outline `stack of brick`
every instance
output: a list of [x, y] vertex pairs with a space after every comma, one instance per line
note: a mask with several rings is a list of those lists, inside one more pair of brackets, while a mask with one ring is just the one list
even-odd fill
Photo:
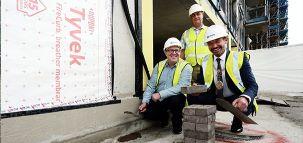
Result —
[[184, 142], [187, 143], [214, 143], [215, 141], [215, 120], [216, 106], [214, 105], [192, 105], [184, 108], [183, 113], [184, 114], [183, 121]]

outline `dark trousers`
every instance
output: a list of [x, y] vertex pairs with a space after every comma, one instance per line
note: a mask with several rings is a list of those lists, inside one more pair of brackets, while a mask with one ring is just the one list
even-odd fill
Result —
[[151, 99], [149, 104], [147, 104], [147, 109], [145, 113], [144, 111], [144, 118], [152, 120], [154, 120], [162, 122], [167, 122], [168, 120], [168, 112], [169, 110], [172, 114], [172, 124], [174, 129], [182, 128], [182, 111], [185, 105], [185, 95], [181, 94], [172, 96], [166, 98], [160, 102], [160, 101], [155, 102], [152, 100]]
[[[216, 96], [214, 95], [204, 95], [194, 96], [188, 95], [187, 98], [189, 105], [195, 104], [210, 105], [216, 105], [217, 109], [217, 110], [222, 111], [226, 111], [225, 109], [216, 104]], [[248, 109], [246, 112], [242, 112], [246, 115], [250, 115], [253, 111], [253, 102], [252, 102], [248, 105]], [[240, 97], [235, 95], [233, 96], [232, 96], [224, 98], [224, 99], [232, 104], [232, 102], [236, 99]], [[234, 116], [233, 121], [233, 122], [242, 123], [242, 121]]]

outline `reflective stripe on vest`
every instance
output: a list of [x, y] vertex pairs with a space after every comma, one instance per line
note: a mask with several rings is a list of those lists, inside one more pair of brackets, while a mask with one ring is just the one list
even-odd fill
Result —
[[[228, 74], [233, 82], [242, 93], [244, 92], [245, 88], [242, 81], [240, 74], [240, 70], [238, 69], [242, 68], [238, 66], [241, 65], [242, 67], [243, 61], [243, 57], [244, 53], [243, 52], [239, 53], [237, 52], [233, 52], [231, 51], [227, 59], [226, 64], [226, 70]], [[238, 55], [242, 55], [242, 60], [238, 60]]]
[[186, 44], [185, 55], [186, 61], [187, 61], [193, 66], [195, 66], [197, 64], [201, 65], [201, 63], [203, 59], [206, 55], [210, 54], [210, 52], [208, 48], [209, 47], [204, 44], [204, 38], [207, 27], [205, 26], [203, 27], [197, 37], [193, 27], [187, 30], [185, 35], [186, 37]]
[[[227, 73], [233, 82], [242, 93], [243, 93], [246, 88], [245, 88], [240, 75], [240, 68], [242, 67], [244, 58], [244, 55], [248, 57], [246, 58], [249, 58], [249, 54], [248, 56], [247, 53], [243, 52], [234, 52], [232, 50], [228, 56], [225, 66]], [[213, 81], [214, 73], [213, 65], [214, 59], [213, 54], [208, 54], [203, 60], [202, 65], [204, 78], [205, 84], [208, 88], [210, 87]], [[259, 109], [258, 106], [255, 100], [254, 99], [253, 103], [255, 106], [256, 113]]]
[[[181, 59], [179, 59], [178, 64], [177, 62], [176, 68], [174, 72], [173, 78], [173, 82], [172, 85], [175, 86], [178, 84], [181, 74], [181, 73], [186, 65], [189, 63]], [[167, 58], [166, 60], [160, 61], [158, 64], [158, 72], [157, 77], [156, 86], [158, 86], [161, 75], [165, 65], [167, 61]]]

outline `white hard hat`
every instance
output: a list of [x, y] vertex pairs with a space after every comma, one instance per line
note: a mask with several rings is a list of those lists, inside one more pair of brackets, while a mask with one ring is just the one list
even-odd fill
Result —
[[173, 37], [170, 38], [165, 42], [163, 50], [165, 52], [166, 49], [172, 46], [177, 46], [182, 49], [181, 43], [177, 38]]
[[219, 25], [213, 25], [209, 27], [208, 26], [205, 36], [205, 41], [206, 43], [212, 40], [218, 39], [219, 38], [228, 36], [228, 34], [226, 30], [223, 26]]
[[196, 12], [200, 12], [199, 11], [203, 12], [203, 9], [201, 5], [197, 4], [194, 4], [190, 7], [189, 12], [189, 16]]

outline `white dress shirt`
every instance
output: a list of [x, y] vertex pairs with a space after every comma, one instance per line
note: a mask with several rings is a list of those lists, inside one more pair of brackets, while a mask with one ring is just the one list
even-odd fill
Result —
[[203, 26], [202, 24], [201, 27], [197, 28], [193, 27], [193, 28], [195, 31], [196, 36], [198, 36], [201, 30], [205, 28], [204, 24]]
[[[214, 78], [215, 84], [218, 80], [217, 79], [217, 66], [218, 64], [216, 59], [219, 58], [220, 58], [220, 63], [222, 70], [223, 87], [223, 96], [225, 97], [229, 97], [235, 94], [235, 93], [232, 92], [229, 88], [226, 81], [225, 74], [225, 72], [226, 68], [225, 70], [226, 55], [227, 53], [225, 49], [225, 52], [219, 57], [214, 56]], [[239, 96], [246, 97], [248, 99], [248, 103], [249, 103], [251, 102], [251, 98], [247, 95], [243, 94]]]

